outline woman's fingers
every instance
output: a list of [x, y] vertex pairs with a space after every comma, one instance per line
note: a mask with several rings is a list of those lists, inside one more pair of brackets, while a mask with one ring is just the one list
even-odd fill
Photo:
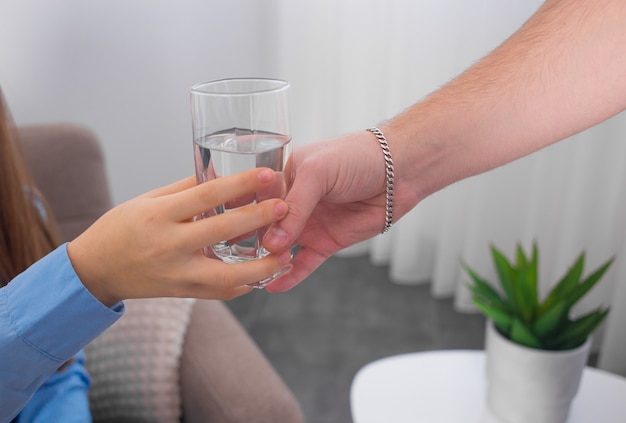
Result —
[[194, 249], [198, 249], [225, 240], [231, 240], [239, 236], [269, 225], [285, 217], [288, 212], [288, 207], [286, 203], [279, 199], [273, 199], [264, 201], [258, 204], [245, 206], [229, 212], [203, 219], [200, 219], [193, 223], [184, 225], [184, 231], [182, 235], [187, 241], [187, 247]]
[[180, 192], [190, 188], [196, 185], [196, 178], [193, 176], [191, 176], [178, 181], [163, 187], [157, 188], [153, 190], [149, 191], [142, 195], [137, 198], [146, 197], [154, 198]]
[[[275, 175], [272, 170], [264, 168], [257, 168], [234, 175], [220, 178], [177, 192], [173, 192], [168, 198], [170, 216], [176, 221], [184, 221], [218, 206], [243, 196], [256, 192], [274, 181]], [[177, 183], [170, 186], [175, 188]]]
[[181, 275], [181, 283], [177, 284], [176, 291], [170, 294], [177, 297], [212, 298], [227, 300], [246, 293], [253, 289], [249, 285], [274, 275], [285, 266], [283, 255], [270, 255], [262, 259], [234, 264], [225, 263], [199, 255], [196, 260], [189, 264], [187, 277]]
[[[205, 276], [207, 281], [212, 280], [212, 284], [220, 286], [224, 288], [231, 288], [254, 283], [272, 276], [286, 266], [282, 261], [282, 256], [274, 255], [269, 255], [261, 259], [233, 264], [212, 260], [205, 257], [199, 256], [205, 263], [207, 271], [218, 272], [218, 281], [215, 281], [215, 275], [211, 276], [208, 272]], [[212, 261], [214, 263], [206, 263]]]

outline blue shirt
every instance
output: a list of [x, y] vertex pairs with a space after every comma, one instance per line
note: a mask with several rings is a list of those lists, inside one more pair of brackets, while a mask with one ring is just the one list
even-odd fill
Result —
[[[31, 266], [0, 290], [0, 423], [8, 422], [24, 409], [21, 422], [44, 421], [89, 421], [89, 411], [85, 396], [89, 381], [83, 365], [83, 355], [80, 350], [117, 320], [124, 313], [124, 306], [121, 302], [111, 308], [106, 307], [85, 288], [73, 269], [64, 244]], [[76, 360], [62, 372], [57, 372], [60, 366], [78, 353]], [[67, 416], [60, 413], [69, 408]], [[42, 420], [33, 420], [36, 414]]]

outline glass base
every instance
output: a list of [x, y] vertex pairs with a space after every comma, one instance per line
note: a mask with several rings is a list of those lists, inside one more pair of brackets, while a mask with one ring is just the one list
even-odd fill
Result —
[[[226, 263], [233, 264], [245, 262], [258, 259], [264, 257], [270, 253], [265, 248], [261, 248], [261, 253], [259, 257], [241, 256], [225, 255], [223, 250], [216, 249], [215, 245], [212, 247], [204, 247], [202, 250], [204, 255], [209, 258], [219, 259]], [[274, 280], [291, 269], [292, 265], [289, 264], [271, 276], [262, 280], [246, 285], [256, 289], [263, 289]], [[294, 256], [296, 249], [294, 248], [291, 252], [291, 259]]]
[[248, 286], [257, 289], [263, 289], [268, 285], [274, 280], [291, 269], [292, 265], [290, 263], [289, 265], [279, 271], [273, 275], [267, 278], [257, 282], [250, 284], [246, 285]]

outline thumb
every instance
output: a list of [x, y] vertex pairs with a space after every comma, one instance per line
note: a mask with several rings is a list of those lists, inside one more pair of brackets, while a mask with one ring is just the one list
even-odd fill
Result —
[[273, 224], [264, 236], [263, 244], [266, 249], [272, 252], [277, 253], [285, 250], [291, 247], [296, 241], [306, 224], [317, 204], [324, 194], [322, 179], [313, 175], [308, 175], [304, 172], [298, 172], [291, 188], [284, 201], [288, 204], [289, 211], [285, 218]]

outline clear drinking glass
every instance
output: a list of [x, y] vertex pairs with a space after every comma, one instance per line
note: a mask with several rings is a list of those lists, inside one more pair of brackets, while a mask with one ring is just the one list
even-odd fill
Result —
[[[271, 198], [284, 198], [291, 185], [294, 176], [291, 164], [292, 150], [289, 114], [289, 83], [281, 80], [256, 78], [240, 78], [212, 81], [194, 85], [191, 89], [191, 105], [196, 179], [198, 184], [217, 178], [231, 175], [257, 167], [266, 167], [274, 170], [277, 176], [275, 184], [248, 197], [240, 198], [207, 211], [196, 218], [203, 218], [231, 211], [248, 204], [252, 204]], [[211, 257], [217, 257], [227, 263], [235, 263], [262, 258], [268, 254], [261, 242], [267, 226], [235, 239], [225, 240], [204, 249], [204, 255]], [[262, 288], [284, 271], [251, 286]]]

